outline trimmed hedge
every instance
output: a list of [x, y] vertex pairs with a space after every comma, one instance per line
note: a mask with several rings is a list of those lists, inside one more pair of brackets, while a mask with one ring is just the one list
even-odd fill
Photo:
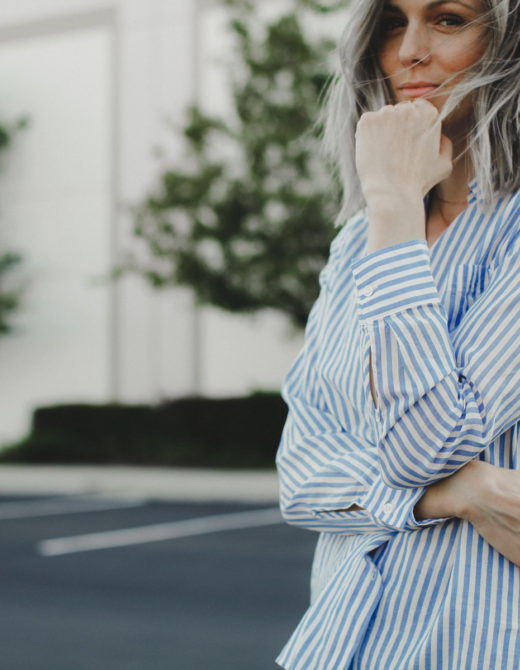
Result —
[[22, 441], [0, 452], [0, 461], [4, 462], [163, 465], [233, 468], [273, 468], [275, 456], [287, 411], [285, 404], [277, 393], [257, 393], [247, 397], [224, 399], [188, 398], [167, 402], [157, 406], [131, 405], [63, 405], [39, 408], [34, 413], [30, 434]]

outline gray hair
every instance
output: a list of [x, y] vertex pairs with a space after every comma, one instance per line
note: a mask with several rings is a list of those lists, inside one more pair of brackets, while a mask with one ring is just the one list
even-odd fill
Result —
[[[488, 45], [482, 58], [466, 72], [464, 79], [453, 88], [440, 116], [440, 122], [467, 96], [471, 94], [474, 113], [474, 122], [469, 133], [466, 150], [474, 168], [482, 200], [490, 206], [499, 196], [509, 194], [520, 188], [520, 0], [484, 0], [484, 13], [478, 20], [483, 21], [487, 27]], [[339, 67], [330, 87], [323, 113], [324, 139], [324, 151], [337, 171], [343, 186], [343, 205], [335, 222], [340, 226], [353, 214], [365, 205], [355, 164], [355, 131], [358, 120], [364, 112], [376, 110], [392, 102], [389, 87], [378, 63], [377, 52], [378, 29], [386, 3], [382, 0], [351, 0], [348, 24], [339, 43]]]

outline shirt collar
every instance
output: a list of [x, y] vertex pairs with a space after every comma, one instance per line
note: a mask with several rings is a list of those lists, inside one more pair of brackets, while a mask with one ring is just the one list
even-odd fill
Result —
[[[468, 182], [469, 191], [468, 200], [468, 204], [478, 201], [482, 203], [485, 199], [484, 195], [484, 191], [482, 187], [479, 183], [477, 177], [475, 177]], [[496, 166], [492, 164], [491, 171], [491, 180], [494, 184], [496, 181]]]

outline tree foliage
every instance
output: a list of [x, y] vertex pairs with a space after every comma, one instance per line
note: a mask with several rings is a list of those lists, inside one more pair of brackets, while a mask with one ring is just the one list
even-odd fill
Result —
[[[20, 288], [12, 281], [13, 272], [20, 263], [21, 259], [20, 255], [16, 253], [4, 251], [0, 253], [0, 336], [7, 334], [11, 332], [11, 326], [10, 319], [13, 313], [19, 305], [20, 297]], [[18, 131], [26, 127], [28, 123], [27, 118], [22, 118], [12, 124], [0, 124], [0, 154], [4, 155], [10, 147], [14, 137]]]
[[320, 155], [319, 109], [330, 77], [330, 55], [334, 46], [330, 39], [307, 36], [304, 27], [311, 14], [344, 11], [345, 1], [294, 0], [293, 7], [275, 20], [263, 23], [249, 0], [227, 0], [236, 50], [232, 75], [233, 118], [215, 118], [199, 107], [191, 107], [183, 132], [187, 154], [181, 165], [164, 170], [156, 189], [135, 209], [134, 232], [142, 240], [140, 260], [128, 259], [124, 268], [140, 272], [156, 287], [174, 284], [192, 287], [199, 301], [238, 313], [269, 308], [283, 311], [299, 327], [303, 326], [317, 293], [317, 275], [325, 261], [333, 232], [332, 223], [339, 209], [340, 189]]

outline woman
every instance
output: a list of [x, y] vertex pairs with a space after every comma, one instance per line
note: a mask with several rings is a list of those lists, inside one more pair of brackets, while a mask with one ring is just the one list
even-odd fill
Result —
[[329, 261], [320, 276], [321, 292], [308, 320], [305, 346], [285, 380], [283, 393], [290, 410], [277, 457], [283, 515], [288, 522], [320, 533], [311, 574], [311, 606], [276, 661], [288, 670], [520, 669], [520, 190], [520, 10], [518, 0], [352, 0], [348, 29], [340, 46], [342, 73], [330, 98], [326, 139], [340, 163], [345, 185], [345, 204], [339, 220], [351, 216], [333, 242]]

